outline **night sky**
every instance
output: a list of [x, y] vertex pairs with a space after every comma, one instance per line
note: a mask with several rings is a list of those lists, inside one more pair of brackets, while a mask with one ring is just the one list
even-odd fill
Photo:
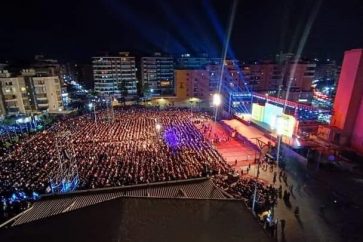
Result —
[[[102, 51], [121, 51], [130, 50], [140, 54], [145, 54], [160, 51], [176, 54], [187, 52], [192, 53], [207, 52], [212, 56], [221, 56], [234, 0], [131, 0], [127, 1], [117, 0], [63, 0], [49, 1], [41, 0], [23, 1], [13, 0], [1, 3], [0, 26], [0, 59], [30, 58], [37, 53], [64, 60], [86, 60]], [[265, 1], [249, 0], [238, 0], [228, 55], [244, 60], [271, 58], [280, 51], [296, 52], [305, 29], [315, 10], [317, 14], [301, 56], [308, 57], [331, 58], [341, 61], [344, 50], [354, 48], [363, 48], [363, 0], [323, 0], [319, 6], [319, 0], [269, 0]]]

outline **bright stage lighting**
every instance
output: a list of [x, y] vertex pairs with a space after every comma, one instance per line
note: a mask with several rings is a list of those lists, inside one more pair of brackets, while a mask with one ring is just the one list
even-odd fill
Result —
[[158, 132], [161, 130], [161, 125], [160, 124], [156, 124], [156, 126], [155, 127]]
[[220, 94], [219, 93], [215, 93], [213, 96], [213, 105], [217, 107], [220, 106], [221, 102], [222, 102], [222, 98]]
[[281, 136], [283, 133], [284, 125], [284, 121], [282, 116], [278, 116], [276, 119], [276, 131], [279, 136]]

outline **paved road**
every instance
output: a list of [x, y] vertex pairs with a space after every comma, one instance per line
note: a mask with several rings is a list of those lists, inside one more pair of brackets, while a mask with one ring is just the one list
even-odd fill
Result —
[[[286, 169], [288, 176], [288, 185], [278, 179], [274, 185], [277, 189], [281, 184], [284, 190], [289, 190], [289, 186], [293, 183], [293, 194], [290, 198], [291, 205], [287, 204], [280, 198], [275, 209], [275, 218], [286, 220], [285, 233], [281, 234], [281, 228], [279, 225], [278, 241], [321, 241], [338, 242], [363, 241], [363, 188], [363, 179], [340, 171], [331, 171], [319, 170], [310, 171], [306, 169], [306, 162], [303, 157], [298, 156], [290, 150], [284, 148], [284, 155], [286, 159]], [[273, 172], [260, 170], [260, 178], [269, 182], [272, 184], [273, 178]], [[300, 217], [294, 216], [294, 209], [297, 205], [300, 209]], [[253, 166], [249, 174], [256, 175], [256, 166]], [[325, 205], [325, 209], [320, 207]], [[273, 171], [277, 171], [276, 167]]]
[[[289, 190], [289, 185], [294, 185], [293, 194], [290, 198], [290, 205], [279, 199], [277, 207], [275, 209], [275, 218], [286, 220], [285, 233], [281, 234], [281, 228], [279, 225], [278, 241], [294, 241], [298, 242], [307, 241], [337, 242], [341, 241], [348, 242], [354, 242], [363, 241], [363, 178], [343, 171], [332, 171], [322, 167], [310, 170], [309, 171], [306, 159], [283, 145], [282, 150], [286, 165], [285, 169], [288, 175], [288, 185], [278, 180], [274, 185], [277, 189], [282, 184], [283, 190]], [[236, 126], [238, 132], [247, 138], [255, 137], [258, 132], [243, 126], [244, 129], [239, 130], [234, 122], [227, 124]], [[260, 178], [272, 184], [273, 178], [273, 172], [265, 172], [261, 170], [260, 174]], [[246, 171], [246, 164], [238, 162], [235, 168], [239, 171], [242, 167]], [[300, 210], [300, 217], [294, 216], [294, 210], [297, 205]], [[250, 175], [256, 174], [256, 170], [253, 166], [249, 174]], [[274, 168], [276, 172], [278, 168]]]

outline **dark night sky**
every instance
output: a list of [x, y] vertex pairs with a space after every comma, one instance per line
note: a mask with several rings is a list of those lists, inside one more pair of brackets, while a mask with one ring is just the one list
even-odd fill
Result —
[[[0, 59], [29, 58], [38, 53], [42, 53], [48, 56], [68, 60], [85, 60], [101, 51], [115, 51], [130, 50], [140, 53], [150, 53], [154, 51], [163, 51], [174, 53], [191, 52], [208, 52], [212, 55], [220, 56], [222, 52], [223, 35], [227, 32], [229, 19], [233, 0], [127, 0], [65, 0], [49, 1], [41, 0], [23, 1], [13, 0], [1, 3], [0, 26]], [[281, 50], [295, 52], [312, 11], [316, 8], [318, 0], [269, 0], [265, 1], [251, 0], [239, 0], [231, 38], [231, 53], [243, 60], [270, 58]], [[307, 57], [324, 57], [334, 58], [340, 61], [346, 49], [363, 47], [363, 0], [323, 0], [302, 54]]]

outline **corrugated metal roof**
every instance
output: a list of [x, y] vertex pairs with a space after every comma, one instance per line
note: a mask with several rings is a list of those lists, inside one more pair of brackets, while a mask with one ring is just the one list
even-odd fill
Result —
[[59, 214], [68, 212], [121, 197], [146, 197], [169, 198], [181, 198], [204, 199], [226, 199], [222, 192], [215, 186], [211, 180], [207, 179], [199, 179], [195, 180], [187, 180], [183, 182], [175, 182], [152, 184], [137, 186], [124, 187], [108, 189], [91, 190], [84, 192], [78, 192], [52, 196], [47, 196], [43, 199], [34, 203], [33, 208], [18, 218], [11, 226], [14, 226], [53, 216]]

